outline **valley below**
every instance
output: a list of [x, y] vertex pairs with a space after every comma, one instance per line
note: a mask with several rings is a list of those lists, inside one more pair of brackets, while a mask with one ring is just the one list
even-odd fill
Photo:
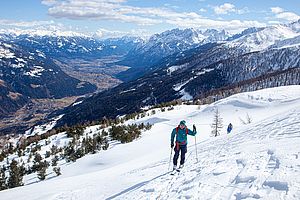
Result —
[[60, 66], [63, 71], [70, 76], [80, 80], [89, 82], [97, 86], [97, 91], [100, 91], [114, 87], [123, 82], [115, 77], [118, 73], [125, 71], [129, 69], [129, 67], [115, 64], [123, 57], [119, 56], [107, 56], [107, 57], [96, 59], [73, 59], [63, 58], [55, 60], [55, 63]]
[[59, 99], [32, 99], [24, 106], [15, 113], [0, 120], [0, 137], [9, 134], [22, 134], [32, 126], [39, 122], [41, 122], [51, 113], [56, 110], [61, 109], [72, 104], [80, 97], [75, 96], [71, 97], [67, 97]]

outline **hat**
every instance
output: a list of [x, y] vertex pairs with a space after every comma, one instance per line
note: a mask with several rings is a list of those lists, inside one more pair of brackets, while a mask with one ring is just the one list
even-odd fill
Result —
[[186, 121], [185, 120], [181, 120], [183, 121], [180, 121], [179, 125], [184, 125], [185, 126], [186, 125]]

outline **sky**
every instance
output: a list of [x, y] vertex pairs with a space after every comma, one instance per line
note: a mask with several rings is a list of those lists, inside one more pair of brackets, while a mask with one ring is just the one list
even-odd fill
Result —
[[0, 29], [4, 30], [8, 29], [25, 30], [40, 30], [44, 29], [49, 30], [72, 31], [89, 34], [96, 35], [100, 37], [116, 37], [124, 35], [130, 35], [145, 36], [175, 28], [197, 28], [202, 30], [214, 28], [215, 29], [224, 29], [230, 32], [235, 33], [239, 32], [248, 27], [260, 27], [282, 23], [289, 23], [300, 19], [300, 0], [201, 0], [1, 0], [0, 7]]

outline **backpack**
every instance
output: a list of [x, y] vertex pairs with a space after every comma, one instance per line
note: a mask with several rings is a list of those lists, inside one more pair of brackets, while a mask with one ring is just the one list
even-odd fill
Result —
[[[177, 126], [176, 129], [176, 140], [178, 136], [178, 134], [179, 126]], [[179, 150], [179, 143], [180, 142], [176, 141], [176, 149]], [[186, 135], [188, 135], [188, 131], [187, 127], [185, 127], [186, 131]], [[180, 143], [184, 145], [186, 142], [182, 142], [184, 143]]]

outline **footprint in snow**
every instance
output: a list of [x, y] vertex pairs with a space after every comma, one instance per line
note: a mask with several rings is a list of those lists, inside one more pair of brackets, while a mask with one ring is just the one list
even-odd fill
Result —
[[288, 184], [287, 182], [273, 181], [265, 181], [263, 184], [263, 186], [266, 186], [270, 188], [274, 188], [275, 190], [284, 191], [285, 191], [287, 195], [289, 189]]
[[146, 193], [151, 193], [155, 191], [155, 189], [154, 188], [151, 188], [147, 189], [143, 189], [142, 191]]
[[249, 199], [247, 198], [259, 199], [261, 198], [260, 195], [256, 194], [248, 193], [242, 193], [240, 192], [235, 194], [236, 200]]
[[236, 162], [237, 164], [242, 166], [244, 168], [246, 165], [246, 161], [243, 159], [237, 159]]

